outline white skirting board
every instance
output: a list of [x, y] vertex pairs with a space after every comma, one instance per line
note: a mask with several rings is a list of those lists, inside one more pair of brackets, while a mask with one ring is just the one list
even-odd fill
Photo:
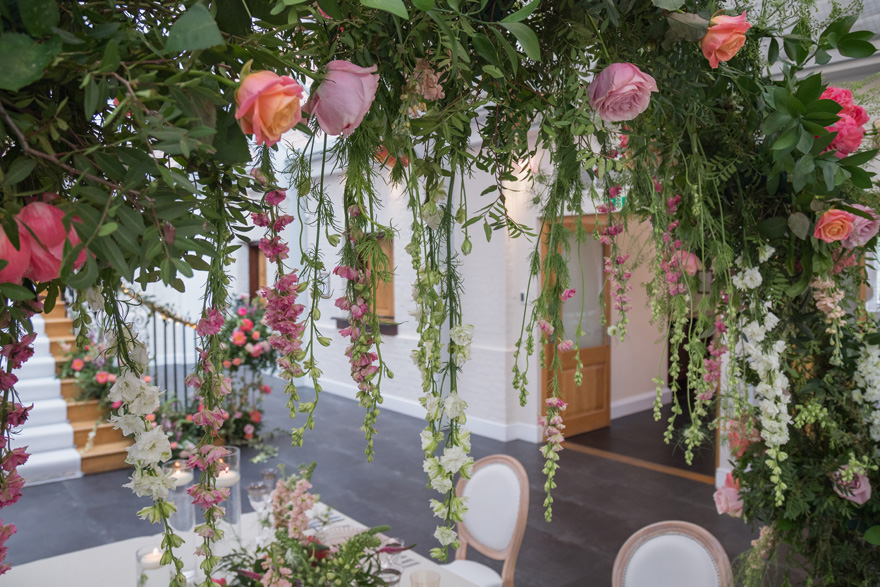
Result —
[[[610, 411], [612, 420], [640, 412], [653, 409], [654, 402], [657, 395], [656, 390], [652, 390], [644, 393], [611, 402]], [[667, 387], [661, 392], [661, 401], [664, 406], [671, 402], [671, 390]]]
[[[524, 440], [529, 442], [538, 443], [541, 439], [541, 430], [537, 424], [517, 423], [506, 424], [495, 422], [482, 418], [468, 416], [466, 427], [472, 434], [504, 442], [515, 440]], [[392, 396], [384, 396], [380, 409], [388, 410], [421, 419], [425, 417], [425, 410], [418, 402], [408, 399]], [[356, 387], [350, 384], [329, 380], [325, 378], [320, 382], [324, 392], [352, 399], [356, 398]]]

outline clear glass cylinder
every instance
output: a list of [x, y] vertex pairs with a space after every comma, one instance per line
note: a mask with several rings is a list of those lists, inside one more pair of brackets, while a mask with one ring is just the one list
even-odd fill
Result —
[[185, 460], [173, 460], [162, 466], [166, 475], [171, 475], [175, 480], [175, 487], [169, 491], [168, 501], [175, 505], [176, 511], [169, 519], [170, 526], [177, 532], [191, 532], [195, 525], [195, 509], [191, 497], [186, 491], [192, 484], [194, 480], [193, 471], [188, 467]]
[[170, 579], [169, 567], [161, 565], [162, 550], [158, 547], [150, 546], [140, 548], [136, 552], [136, 587], [167, 587]]

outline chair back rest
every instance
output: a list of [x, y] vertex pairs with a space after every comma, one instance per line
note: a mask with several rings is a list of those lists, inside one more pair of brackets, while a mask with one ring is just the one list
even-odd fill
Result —
[[466, 505], [468, 509], [458, 530], [462, 541], [486, 556], [498, 560], [504, 560], [513, 555], [514, 561], [522, 542], [527, 518], [529, 493], [528, 478], [522, 465], [515, 459], [506, 455], [492, 455], [475, 462], [470, 480], [460, 479], [457, 486], [457, 494], [467, 498]]
[[704, 529], [691, 523], [678, 521], [667, 521], [648, 526], [632, 535], [622, 547], [615, 561], [613, 570], [612, 587], [733, 587], [733, 582], [729, 559], [722, 546], [714, 536]]

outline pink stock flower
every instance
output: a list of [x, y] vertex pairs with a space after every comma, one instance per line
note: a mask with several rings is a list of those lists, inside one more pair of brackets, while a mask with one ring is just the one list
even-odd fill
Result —
[[852, 234], [855, 215], [840, 209], [832, 209], [827, 211], [821, 216], [816, 225], [814, 233], [814, 237], [828, 243], [845, 240]]
[[548, 337], [553, 335], [555, 329], [552, 324], [543, 319], [538, 319], [537, 324], [541, 331], [545, 333]]
[[343, 60], [334, 60], [327, 64], [325, 78], [313, 93], [304, 109], [311, 115], [315, 115], [322, 130], [327, 134], [333, 136], [339, 135], [348, 136], [360, 125], [371, 106], [378, 88], [379, 78], [376, 64], [366, 69]]
[[701, 47], [704, 57], [709, 60], [710, 66], [714, 69], [718, 67], [720, 62], [726, 62], [733, 58], [746, 42], [745, 34], [752, 25], [746, 21], [746, 11], [740, 15], [736, 16], [717, 15], [711, 19], [709, 28], [701, 41]]
[[280, 237], [275, 236], [270, 239], [264, 237], [259, 240], [259, 248], [264, 255], [272, 262], [276, 262], [288, 258], [289, 247], [285, 243], [281, 242]]
[[345, 266], [338, 266], [333, 270], [333, 274], [337, 275], [345, 279], [350, 280], [357, 280], [358, 276], [357, 270], [353, 268]]
[[196, 331], [199, 336], [204, 337], [219, 333], [225, 323], [225, 319], [222, 313], [217, 308], [209, 308], [205, 315], [197, 324]]
[[211, 410], [206, 409], [198, 412], [193, 416], [193, 423], [204, 427], [211, 428], [216, 432], [222, 425], [224, 420], [223, 415], [225, 412], [219, 408], [215, 408]]
[[738, 481], [734, 479], [731, 473], [728, 473], [724, 485], [715, 491], [714, 498], [718, 514], [726, 514], [737, 518], [742, 517], [743, 509], [743, 503], [739, 494], [740, 486]]
[[565, 410], [568, 404], [563, 400], [559, 397], [550, 397], [545, 400], [545, 404], [549, 407], [557, 408], [561, 410]]
[[266, 202], [271, 205], [276, 206], [285, 200], [286, 196], [286, 190], [275, 190], [269, 191], [266, 195]]
[[12, 373], [4, 371], [0, 371], [0, 391], [7, 391], [13, 387], [18, 381], [18, 377]]
[[853, 214], [853, 229], [850, 235], [842, 241], [842, 246], [850, 249], [858, 247], [865, 246], [877, 233], [880, 228], [880, 216], [870, 207], [859, 204], [853, 204], [852, 207], [866, 213], [873, 218], [870, 220], [861, 216]]
[[[255, 226], [267, 228], [270, 224], [270, 219], [268, 215], [264, 213], [252, 212], [251, 214], [251, 218]], [[239, 309], [242, 310], [243, 308]]]
[[234, 117], [240, 121], [243, 133], [254, 135], [255, 143], [272, 146], [280, 140], [282, 134], [292, 128], [303, 119], [300, 104], [304, 89], [299, 83], [287, 76], [280, 76], [270, 71], [257, 71], [245, 76], [235, 94], [235, 100], [238, 106]]
[[37, 336], [35, 332], [25, 336], [18, 342], [14, 342], [3, 346], [0, 350], [0, 356], [5, 356], [8, 360], [8, 367], [11, 369], [17, 369], [30, 358], [34, 354], [34, 350], [31, 345]]
[[28, 270], [31, 256], [31, 239], [24, 238], [23, 233], [25, 230], [18, 221], [19, 241], [19, 249], [15, 248], [7, 236], [4, 229], [0, 226], [0, 259], [9, 263], [0, 270], [0, 283], [21, 283], [22, 278]]
[[272, 230], [275, 232], [280, 232], [289, 224], [294, 221], [294, 217], [290, 215], [283, 215], [278, 217], [275, 221], [272, 226]]
[[561, 301], [566, 301], [572, 298], [576, 295], [576, 289], [565, 289], [560, 296]]
[[657, 92], [658, 88], [653, 77], [644, 73], [635, 66], [629, 63], [613, 63], [607, 67], [595, 77], [588, 87], [588, 94], [591, 107], [596, 111], [601, 119], [610, 122], [631, 120], [646, 110], [650, 104], [651, 92]]
[[6, 454], [0, 466], [5, 471], [9, 472], [13, 470], [17, 467], [26, 463], [30, 455], [26, 451], [26, 447], [19, 447]]
[[20, 426], [27, 420], [29, 411], [33, 409], [33, 405], [26, 407], [18, 403], [12, 403], [12, 409], [7, 410], [7, 418], [6, 422], [9, 428], [14, 428]]
[[0, 480], [0, 508], [16, 503], [21, 497], [24, 480], [15, 470], [11, 470], [4, 480]]
[[191, 373], [185, 377], [184, 382], [186, 386], [191, 387], [195, 389], [199, 389], [202, 385], [203, 382], [200, 376], [194, 373]]
[[215, 506], [228, 498], [229, 488], [213, 489], [204, 489], [197, 484], [190, 487], [185, 491], [193, 498], [193, 503], [200, 506], [205, 509]]
[[863, 505], [871, 498], [872, 492], [871, 484], [864, 470], [860, 468], [856, 468], [853, 472], [852, 480], [848, 482], [844, 481], [844, 474], [849, 469], [849, 465], [843, 465], [833, 476], [834, 490], [836, 494], [843, 498], [853, 502], [859, 505]]
[[574, 343], [570, 340], [564, 340], [558, 344], [557, 347], [560, 352], [564, 352], [571, 351], [574, 347]]

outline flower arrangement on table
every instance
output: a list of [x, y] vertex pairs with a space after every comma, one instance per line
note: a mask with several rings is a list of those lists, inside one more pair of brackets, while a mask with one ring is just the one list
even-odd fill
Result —
[[[168, 434], [173, 459], [190, 457], [196, 448], [200, 435], [200, 429], [196, 421], [199, 413], [204, 412], [204, 407], [201, 403], [188, 410], [181, 410], [177, 402], [164, 402], [153, 414], [148, 415], [147, 419], [157, 424]], [[260, 433], [262, 428], [263, 412], [261, 408], [252, 407], [248, 409], [224, 409], [221, 414], [222, 423], [218, 429], [218, 437], [223, 443], [239, 446], [262, 446], [263, 439]]]
[[271, 525], [274, 535], [268, 544], [257, 547], [254, 551], [238, 550], [222, 558], [219, 568], [234, 577], [226, 583], [231, 587], [288, 587], [294, 585], [332, 585], [381, 586], [387, 584], [379, 577], [381, 541], [376, 535], [389, 527], [378, 527], [365, 530], [336, 545], [323, 544], [314, 530], [309, 530], [309, 513], [319, 501], [319, 496], [310, 492], [312, 466], [300, 470], [298, 474], [280, 478], [271, 495]]
[[[78, 392], [76, 399], [81, 400], [97, 399], [103, 407], [110, 407], [111, 403], [108, 398], [109, 391], [116, 379], [119, 371], [114, 361], [107, 359], [104, 353], [106, 344], [93, 333], [89, 333], [89, 342], [81, 348], [73, 344], [63, 342], [60, 347], [67, 353], [57, 376], [62, 379], [72, 378], [76, 381]], [[143, 377], [149, 378], [147, 374]]]
[[251, 300], [246, 296], [238, 298], [237, 305], [230, 311], [220, 335], [228, 342], [225, 343], [226, 357], [222, 363], [224, 369], [234, 374], [245, 367], [250, 368], [255, 380], [259, 379], [262, 385], [262, 371], [275, 372], [278, 353], [268, 341], [273, 332], [264, 324], [265, 308], [265, 300], [259, 297]]

